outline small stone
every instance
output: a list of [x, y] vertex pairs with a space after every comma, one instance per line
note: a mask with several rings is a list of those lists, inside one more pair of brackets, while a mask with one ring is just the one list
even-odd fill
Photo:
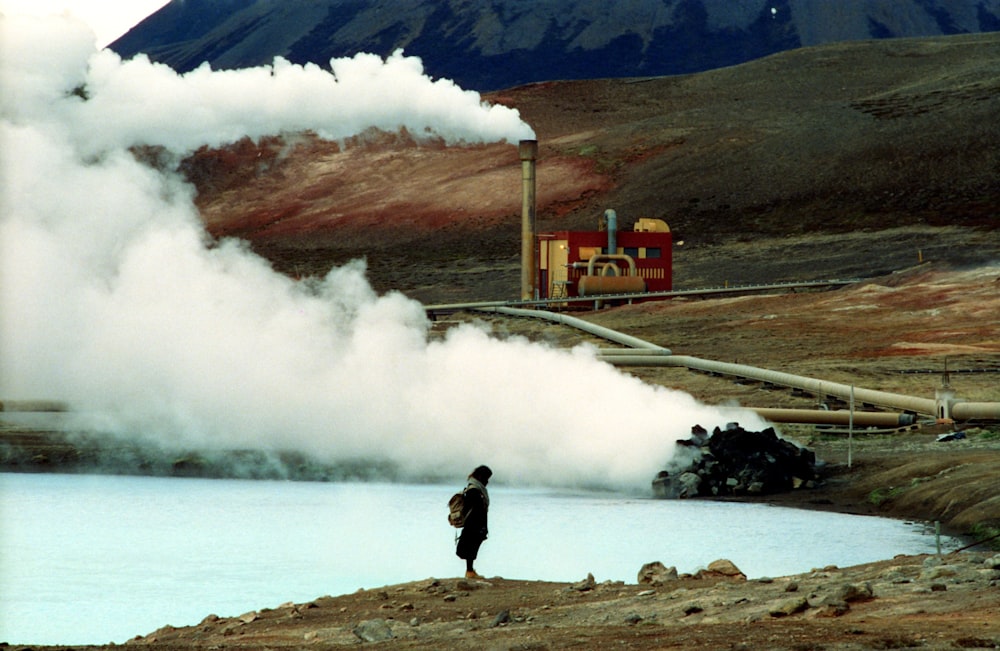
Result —
[[808, 600], [804, 597], [800, 597], [795, 599], [786, 600], [770, 610], [769, 613], [772, 617], [782, 617], [791, 615], [805, 611], [809, 608]]
[[625, 621], [626, 624], [633, 625], [637, 624], [643, 620], [643, 619], [639, 614], [635, 613], [631, 613], [626, 616]]
[[592, 574], [588, 573], [587, 578], [571, 586], [572, 590], [583, 592], [593, 590], [596, 585], [596, 581]]
[[940, 565], [927, 567], [921, 572], [919, 579], [922, 580], [933, 580], [942, 578], [953, 577], [958, 574], [958, 568], [952, 565]]
[[836, 592], [837, 596], [843, 601], [848, 603], [853, 602], [857, 602], [868, 601], [874, 599], [874, 594], [871, 584], [866, 582], [861, 584], [846, 584], [840, 587]]
[[496, 627], [509, 623], [511, 620], [509, 610], [504, 609], [496, 615], [491, 623], [491, 627], [495, 628]]
[[390, 625], [382, 619], [364, 620], [351, 630], [358, 638], [365, 642], [379, 642], [388, 640], [394, 638]]
[[686, 472], [681, 474], [678, 480], [677, 498], [689, 498], [697, 496], [699, 492], [698, 490], [702, 480], [696, 473]]
[[844, 602], [837, 603], [826, 603], [821, 605], [813, 611], [812, 616], [819, 618], [826, 618], [839, 617], [849, 612], [850, 608], [848, 604]]

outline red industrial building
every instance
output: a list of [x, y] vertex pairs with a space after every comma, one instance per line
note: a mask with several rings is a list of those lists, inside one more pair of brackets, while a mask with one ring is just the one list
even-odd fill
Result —
[[672, 235], [667, 224], [661, 219], [639, 218], [631, 230], [619, 231], [615, 210], [606, 210], [598, 231], [562, 231], [537, 235], [537, 296], [542, 299], [601, 296], [672, 290]]

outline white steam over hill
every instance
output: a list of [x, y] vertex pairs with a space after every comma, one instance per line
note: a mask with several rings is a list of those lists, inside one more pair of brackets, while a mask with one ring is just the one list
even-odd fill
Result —
[[333, 62], [333, 72], [279, 62], [269, 67], [226, 73], [202, 68], [183, 76], [141, 58], [123, 62], [110, 51], [95, 52], [93, 34], [72, 20], [2, 19], [0, 63], [3, 203], [0, 244], [0, 399], [64, 399], [108, 430], [132, 437], [151, 437], [165, 445], [303, 451], [324, 460], [391, 463], [402, 477], [462, 476], [477, 463], [490, 463], [500, 481], [645, 488], [695, 422], [710, 428], [734, 419], [754, 428], [762, 423], [749, 412], [703, 406], [686, 394], [647, 385], [595, 360], [590, 350], [559, 351], [523, 341], [501, 341], [474, 327], [457, 328], [444, 342], [429, 342], [423, 306], [397, 293], [377, 296], [367, 283], [362, 262], [333, 270], [324, 278], [298, 282], [278, 274], [237, 240], [209, 241], [193, 203], [193, 188], [177, 175], [139, 163], [128, 148], [156, 144], [177, 157], [202, 145], [220, 145], [243, 137], [311, 130], [329, 138], [343, 138], [372, 127], [433, 135], [451, 143], [519, 140], [532, 132], [510, 108], [484, 105], [477, 94], [423, 76], [420, 61], [396, 55], [386, 60], [364, 55]]

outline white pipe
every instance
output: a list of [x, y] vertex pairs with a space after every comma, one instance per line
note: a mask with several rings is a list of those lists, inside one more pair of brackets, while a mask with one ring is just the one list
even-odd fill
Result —
[[854, 426], [895, 428], [908, 426], [914, 424], [915, 418], [912, 414], [889, 412], [855, 412], [839, 410], [770, 408], [747, 407], [771, 423], [801, 423], [849, 426], [849, 435], [853, 433]]
[[[850, 400], [851, 386], [843, 384], [740, 364], [720, 362], [693, 357], [672, 355], [668, 358], [615, 356], [613, 363], [617, 366], [679, 366], [711, 373], [717, 373], [806, 391], [818, 397], [832, 397], [846, 401]], [[936, 410], [936, 401], [932, 399], [920, 398], [876, 390], [864, 389], [855, 389], [855, 396], [861, 403], [924, 414], [934, 414]]]
[[478, 311], [505, 314], [512, 316], [518, 316], [543, 319], [571, 326], [602, 338], [622, 345], [640, 349], [651, 349], [659, 351], [666, 355], [670, 355], [670, 350], [634, 337], [589, 322], [578, 318], [563, 314], [545, 311], [496, 306], [498, 307], [480, 307]]

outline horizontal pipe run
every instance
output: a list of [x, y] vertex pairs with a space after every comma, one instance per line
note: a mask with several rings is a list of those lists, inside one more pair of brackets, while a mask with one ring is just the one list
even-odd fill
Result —
[[[647, 292], [617, 296], [604, 296], [601, 300], [628, 300], [685, 297], [694, 297], [736, 295], [766, 291], [793, 291], [797, 289], [810, 289], [833, 288], [863, 282], [865, 279], [851, 279], [847, 280], [834, 280], [768, 284], [764, 285], [734, 285], [723, 288], [716, 288]], [[450, 312], [491, 307], [516, 307], [593, 302], [593, 297], [562, 297], [556, 298], [525, 300], [483, 301], [448, 304], [424, 305], [425, 312], [430, 313]]]
[[[616, 356], [613, 361], [614, 366], [640, 366], [649, 365], [682, 367], [711, 373], [715, 373], [787, 387], [799, 389], [820, 397], [832, 397], [847, 401], [851, 399], [852, 386], [844, 384], [739, 364], [712, 361], [694, 357], [673, 355], [667, 358]], [[937, 402], [933, 399], [920, 398], [894, 393], [854, 387], [855, 402], [881, 407], [931, 415], [936, 413]]]
[[[795, 423], [824, 425], [849, 425], [852, 421], [852, 413], [847, 410], [826, 410], [767, 408], [749, 408], [767, 421], [775, 423]], [[871, 412], [856, 411], [853, 414], [853, 425], [860, 427], [896, 428], [912, 425], [916, 420], [913, 414], [903, 413]]]
[[952, 419], [961, 421], [974, 420], [988, 420], [993, 421], [1000, 420], [1000, 402], [985, 403], [981, 402], [967, 402], [957, 401], [951, 405], [951, 413]]

